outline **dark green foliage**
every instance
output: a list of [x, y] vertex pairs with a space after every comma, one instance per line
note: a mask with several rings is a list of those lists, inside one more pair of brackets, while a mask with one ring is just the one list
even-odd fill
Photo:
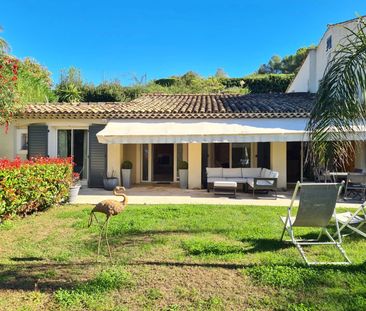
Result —
[[177, 165], [178, 167], [178, 169], [188, 169], [188, 162], [186, 161], [179, 161]]
[[123, 161], [122, 166], [121, 164], [122, 169], [132, 169], [133, 165], [131, 161], [125, 160], [127, 161]]
[[294, 74], [267, 74], [263, 75], [255, 74], [257, 75], [252, 75], [241, 78], [229, 78], [220, 80], [223, 85], [227, 88], [238, 87], [246, 87], [250, 93], [280, 93], [285, 92], [288, 86], [291, 82], [294, 77]]
[[165, 87], [170, 87], [176, 84], [178, 80], [175, 78], [163, 78], [161, 79], [155, 80], [154, 82], [159, 85]]
[[286, 56], [283, 58], [277, 55], [272, 56], [267, 64], [262, 64], [258, 70], [258, 74], [271, 74], [269, 73], [276, 74], [290, 74], [297, 73], [308, 54], [309, 50], [315, 48], [313, 45], [309, 47], [303, 47], [298, 49], [295, 54]]
[[83, 85], [81, 89], [82, 97], [82, 101], [87, 102], [123, 102], [132, 100], [138, 97], [142, 94], [142, 88], [137, 86], [135, 87], [124, 87], [117, 81], [112, 82], [104, 82], [96, 86], [92, 84], [87, 84]]

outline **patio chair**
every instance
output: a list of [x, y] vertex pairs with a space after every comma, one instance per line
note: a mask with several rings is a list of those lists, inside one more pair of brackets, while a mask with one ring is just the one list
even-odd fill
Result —
[[366, 174], [362, 173], [348, 173], [347, 177], [345, 190], [344, 195], [344, 199], [357, 199], [358, 197], [363, 201], [365, 200], [366, 190]]
[[[332, 217], [335, 213], [336, 202], [338, 198], [344, 183], [303, 183], [298, 182], [295, 188], [288, 212], [286, 217], [281, 217], [284, 227], [281, 237], [282, 242], [286, 230], [291, 238], [290, 242], [295, 245], [307, 265], [328, 264], [349, 264], [351, 263], [341, 245], [342, 241], [339, 229], [337, 217], [335, 218], [337, 234], [336, 235], [337, 241], [332, 237], [327, 228]], [[334, 245], [339, 250], [345, 261], [339, 262], [320, 262], [308, 260], [303, 249], [305, 245]], [[307, 227], [320, 228], [321, 230], [317, 239], [299, 239], [295, 238], [294, 227]], [[291, 216], [291, 214], [298, 191], [300, 190], [299, 205], [296, 217]], [[330, 240], [328, 241], [320, 241], [323, 234]]]
[[[336, 219], [341, 225], [340, 229], [338, 230], [341, 232], [345, 229], [350, 229], [351, 233], [350, 234], [355, 233], [357, 233], [364, 237], [366, 237], [366, 233], [360, 230], [362, 226], [366, 223], [366, 217], [365, 206], [366, 202], [363, 202], [357, 210], [352, 213], [348, 211], [343, 213], [336, 214]], [[349, 234], [344, 234], [341, 236], [345, 236]]]

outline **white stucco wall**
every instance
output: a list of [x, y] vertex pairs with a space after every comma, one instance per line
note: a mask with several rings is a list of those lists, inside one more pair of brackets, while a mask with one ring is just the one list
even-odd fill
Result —
[[[355, 30], [357, 23], [356, 19], [342, 24], [329, 25], [322, 37], [317, 47], [314, 51], [314, 55], [310, 55], [311, 51], [293, 81], [286, 92], [309, 92], [316, 93], [319, 87], [319, 82], [323, 77], [327, 65], [333, 53], [349, 32], [345, 27]], [[332, 48], [326, 51], [327, 39], [332, 35]]]
[[16, 129], [15, 125], [11, 124], [9, 127], [7, 132], [5, 131], [5, 127], [0, 127], [0, 158], [3, 158], [14, 159], [16, 155]]
[[309, 91], [309, 87], [310, 63], [310, 55], [308, 55], [294, 79], [287, 90], [287, 93], [294, 92], [307, 92]]

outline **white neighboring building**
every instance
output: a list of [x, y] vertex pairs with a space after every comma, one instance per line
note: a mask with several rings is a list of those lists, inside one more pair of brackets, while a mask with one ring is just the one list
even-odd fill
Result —
[[317, 47], [309, 51], [308, 55], [294, 79], [287, 89], [287, 93], [294, 92], [305, 92], [316, 93], [319, 86], [319, 82], [323, 76], [327, 65], [331, 58], [332, 54], [348, 33], [347, 28], [354, 30], [357, 26], [358, 18], [357, 18], [343, 22], [334, 24], [329, 24], [326, 31], [320, 41]]

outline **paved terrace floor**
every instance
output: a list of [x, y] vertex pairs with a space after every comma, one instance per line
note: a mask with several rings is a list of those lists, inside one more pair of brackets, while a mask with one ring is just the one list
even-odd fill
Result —
[[[212, 191], [208, 193], [206, 190], [197, 190], [181, 189], [174, 185], [160, 185], [138, 185], [126, 190], [129, 200], [129, 204], [214, 204], [237, 205], [255, 205], [278, 206], [289, 206], [293, 191], [282, 192], [278, 192], [277, 200], [272, 194], [258, 194], [254, 199], [250, 193], [237, 192], [236, 198], [232, 198], [226, 195], [215, 195]], [[95, 204], [106, 199], [119, 199], [110, 191], [100, 189], [83, 187], [80, 192], [76, 203]], [[341, 200], [336, 206], [354, 207], [358, 207], [360, 203]]]

